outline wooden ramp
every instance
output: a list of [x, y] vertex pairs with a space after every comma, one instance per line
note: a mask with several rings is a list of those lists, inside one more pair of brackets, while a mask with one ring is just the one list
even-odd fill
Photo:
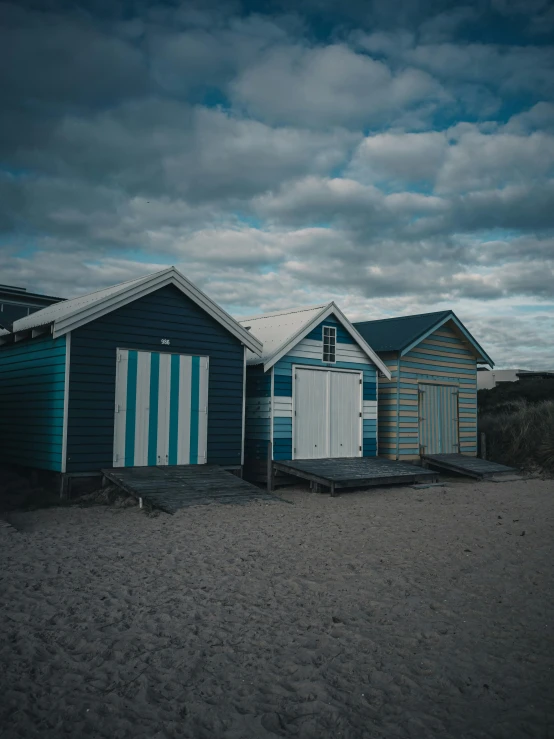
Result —
[[506, 466], [476, 457], [471, 457], [460, 454], [451, 454], [422, 455], [422, 462], [427, 465], [440, 470], [453, 472], [478, 479], [490, 478], [505, 474], [513, 474], [518, 471], [514, 468]]
[[124, 490], [130, 495], [166, 512], [172, 514], [184, 507], [214, 503], [243, 504], [256, 500], [276, 502], [278, 498], [216, 465], [178, 465], [174, 466], [157, 466], [102, 469], [105, 478]]
[[273, 470], [286, 473], [309, 481], [313, 484], [327, 486], [332, 496], [337, 490], [349, 488], [361, 488], [397, 484], [410, 484], [423, 481], [428, 482], [436, 481], [438, 477], [437, 473], [411, 464], [377, 458], [354, 457], [282, 461], [273, 461]]

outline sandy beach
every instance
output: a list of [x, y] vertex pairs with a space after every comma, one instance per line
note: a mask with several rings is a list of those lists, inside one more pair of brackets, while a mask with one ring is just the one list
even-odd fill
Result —
[[75, 506], [12, 513], [7, 517], [17, 531], [0, 528], [2, 627], [0, 737], [62, 737], [238, 739], [281, 737], [352, 739], [383, 737], [502, 739], [554, 737], [554, 481], [536, 479], [502, 484], [452, 481], [444, 488], [395, 488], [345, 494], [334, 499], [298, 488], [278, 492], [291, 503], [193, 507], [173, 516], [148, 514], [135, 507]]

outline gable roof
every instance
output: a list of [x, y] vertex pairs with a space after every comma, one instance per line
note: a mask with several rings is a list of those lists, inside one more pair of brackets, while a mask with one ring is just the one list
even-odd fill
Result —
[[381, 353], [394, 351], [404, 355], [430, 334], [451, 320], [460, 332], [471, 346], [479, 362], [494, 366], [493, 361], [451, 310], [437, 312], [370, 321], [357, 322], [353, 324], [367, 342], [371, 344], [376, 351]]
[[264, 364], [264, 372], [269, 369], [281, 358], [286, 354], [314, 328], [322, 321], [330, 315], [334, 315], [372, 362], [390, 379], [390, 372], [387, 367], [345, 316], [334, 302], [322, 305], [276, 312], [240, 320], [243, 326], [253, 330], [263, 343], [263, 349], [259, 357], [247, 352], [247, 364]]
[[262, 350], [261, 342], [187, 279], [174, 266], [164, 270], [68, 300], [56, 303], [15, 321], [13, 327], [14, 334], [49, 326], [54, 337], [60, 336], [168, 285], [173, 285], [231, 333], [247, 347], [251, 352], [258, 353]]

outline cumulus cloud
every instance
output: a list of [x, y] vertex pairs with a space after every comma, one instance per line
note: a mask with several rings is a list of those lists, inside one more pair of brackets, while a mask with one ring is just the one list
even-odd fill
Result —
[[[0, 123], [0, 266], [2, 281], [68, 297], [174, 264], [235, 314], [245, 314], [335, 299], [352, 318], [370, 318], [453, 307], [500, 363], [546, 366], [552, 359], [554, 300], [554, 59], [537, 26], [549, 26], [549, 3], [484, 0], [455, 8], [445, 0], [410, 2], [310, 0], [302, 4], [279, 0], [271, 8], [230, 2], [143, 3], [139, 14], [117, 0], [109, 4], [85, 0], [79, 11], [59, 0], [40, 6], [32, 1], [2, 5], [0, 31], [0, 90], [4, 107]], [[513, 25], [510, 44], [498, 42], [497, 22]]]
[[366, 55], [356, 53], [345, 44], [334, 44], [322, 47], [309, 48], [299, 45], [274, 47], [254, 65], [238, 76], [231, 86], [233, 98], [250, 112], [276, 124], [294, 123], [316, 127], [332, 125], [355, 126], [382, 122], [391, 117], [398, 117], [403, 110], [446, 97], [446, 93], [432, 76], [418, 69], [408, 68], [393, 73], [387, 65]]

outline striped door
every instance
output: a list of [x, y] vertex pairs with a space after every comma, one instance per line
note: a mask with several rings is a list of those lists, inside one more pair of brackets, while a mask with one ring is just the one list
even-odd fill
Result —
[[207, 446], [208, 364], [208, 357], [203, 357], [121, 349], [117, 351], [114, 434], [114, 467], [189, 464], [206, 464]]
[[427, 385], [421, 384], [419, 388], [420, 443], [423, 454], [434, 454], [455, 453], [459, 452], [458, 441], [458, 389], [452, 386], [438, 385]]

